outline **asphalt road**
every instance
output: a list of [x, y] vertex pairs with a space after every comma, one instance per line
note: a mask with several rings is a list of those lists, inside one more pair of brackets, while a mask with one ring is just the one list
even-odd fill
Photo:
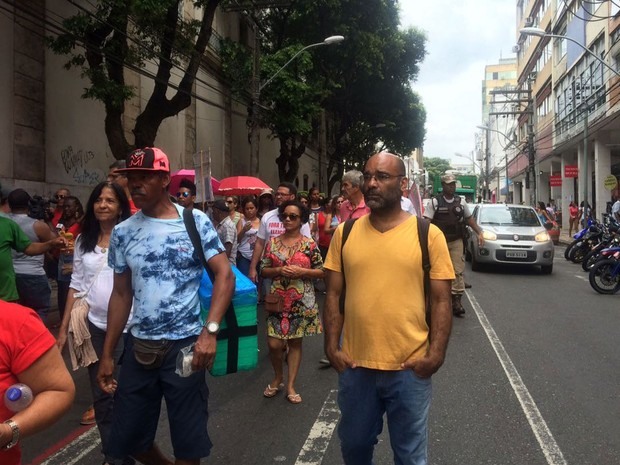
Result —
[[[603, 296], [593, 292], [579, 266], [563, 261], [563, 247], [556, 247], [554, 274], [544, 277], [533, 269], [503, 268], [473, 273], [467, 265], [466, 278], [473, 285], [464, 301], [467, 313], [464, 319], [455, 319], [446, 363], [434, 378], [434, 394], [430, 423], [430, 456], [432, 465], [480, 465], [611, 465], [620, 463], [620, 358], [617, 347], [620, 336], [620, 296]], [[264, 465], [341, 464], [336, 428], [338, 413], [336, 404], [337, 376], [333, 370], [321, 368], [318, 362], [322, 354], [321, 336], [306, 339], [298, 388], [304, 403], [295, 406], [288, 403], [281, 394], [272, 399], [264, 399], [261, 393], [272, 376], [262, 337], [259, 366], [255, 371], [210, 379], [210, 434], [215, 445], [205, 464]], [[74, 374], [79, 390], [73, 410], [51, 429], [24, 441], [24, 464], [81, 465], [101, 463], [96, 429], [78, 428], [79, 417], [90, 401], [86, 374], [81, 370]], [[375, 464], [393, 464], [386, 425], [377, 445]], [[170, 450], [165, 416], [160, 425], [159, 435], [164, 449]]]

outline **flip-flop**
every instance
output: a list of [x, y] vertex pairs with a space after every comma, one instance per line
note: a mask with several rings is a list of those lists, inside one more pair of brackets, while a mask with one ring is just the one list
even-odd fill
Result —
[[287, 401], [293, 404], [300, 404], [302, 401], [300, 394], [290, 394], [286, 396]]
[[277, 395], [280, 390], [283, 386], [282, 383], [280, 386], [276, 387], [271, 387], [269, 383], [268, 385], [263, 392], [264, 397], [269, 398], [271, 398]]

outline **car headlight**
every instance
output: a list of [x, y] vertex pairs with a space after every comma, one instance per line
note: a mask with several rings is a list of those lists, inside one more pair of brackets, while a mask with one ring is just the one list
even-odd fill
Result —
[[550, 236], [549, 235], [546, 231], [545, 231], [538, 233], [535, 237], [535, 241], [538, 242], [546, 242], [551, 240]]
[[493, 241], [497, 240], [497, 235], [491, 231], [483, 230], [483, 237], [484, 239], [489, 241]]

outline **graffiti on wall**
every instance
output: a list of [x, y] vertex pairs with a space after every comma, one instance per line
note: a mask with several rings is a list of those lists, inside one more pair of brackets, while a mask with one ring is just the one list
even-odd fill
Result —
[[92, 186], [106, 179], [106, 177], [100, 169], [88, 166], [91, 161], [95, 158], [95, 153], [91, 151], [81, 150], [74, 151], [73, 146], [69, 146], [61, 151], [61, 159], [65, 172], [70, 175], [74, 183], [81, 185]]

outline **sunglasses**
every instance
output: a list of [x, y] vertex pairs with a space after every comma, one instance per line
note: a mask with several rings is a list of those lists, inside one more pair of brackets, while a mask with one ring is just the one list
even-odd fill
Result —
[[67, 195], [57, 194], [53, 196], [55, 197], [53, 198], [58, 199], [64, 199], [66, 196]]
[[300, 216], [300, 215], [292, 213], [292, 214], [283, 213], [279, 215], [279, 219], [282, 221], [290, 219], [292, 221], [294, 221], [301, 217]]
[[176, 196], [177, 198], [180, 197], [187, 198], [191, 195], [190, 194], [189, 192], [177, 192]]
[[226, 200], [225, 203], [228, 204], [232, 204], [235, 202], [232, 200]]

